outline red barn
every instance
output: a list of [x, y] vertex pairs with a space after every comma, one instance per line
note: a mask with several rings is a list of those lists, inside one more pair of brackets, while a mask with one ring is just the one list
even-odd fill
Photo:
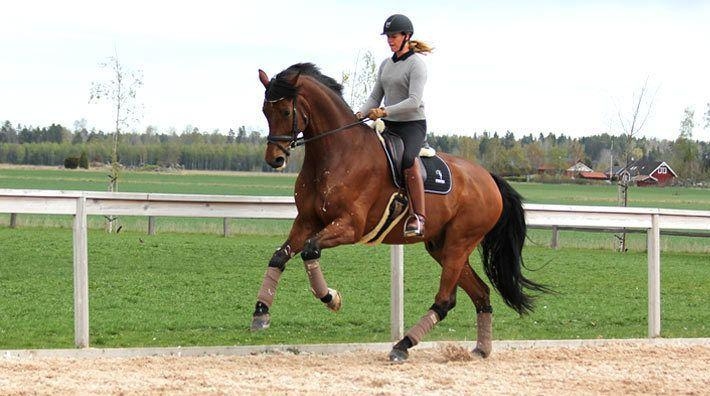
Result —
[[631, 181], [635, 182], [637, 186], [665, 186], [671, 184], [673, 180], [677, 175], [665, 161], [652, 161], [645, 159], [641, 159], [630, 164], [620, 172], [620, 176], [629, 178]]

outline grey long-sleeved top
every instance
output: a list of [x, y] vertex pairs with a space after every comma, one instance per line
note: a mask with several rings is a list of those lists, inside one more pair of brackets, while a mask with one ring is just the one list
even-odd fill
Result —
[[412, 121], [425, 119], [424, 103], [422, 99], [425, 84], [427, 77], [426, 65], [420, 55], [410, 52], [395, 61], [393, 57], [385, 59], [380, 65], [376, 82], [372, 92], [366, 102], [359, 111], [363, 114], [367, 114], [368, 110], [380, 106], [384, 97], [384, 108], [387, 113], [386, 120], [395, 121]]

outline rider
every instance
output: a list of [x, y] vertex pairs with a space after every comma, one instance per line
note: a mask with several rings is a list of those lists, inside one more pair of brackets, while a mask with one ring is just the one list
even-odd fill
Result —
[[[403, 172], [410, 201], [410, 214], [405, 222], [404, 237], [423, 236], [425, 219], [425, 199], [423, 182], [417, 158], [420, 150], [426, 139], [426, 121], [422, 97], [427, 76], [426, 65], [418, 53], [428, 54], [433, 49], [424, 42], [410, 39], [414, 33], [412, 21], [403, 14], [394, 14], [385, 21], [382, 34], [387, 36], [387, 42], [394, 56], [384, 60], [379, 67], [376, 83], [367, 101], [356, 114], [359, 119], [364, 115], [373, 120], [383, 118], [386, 129], [402, 138], [405, 147], [402, 162]], [[379, 106], [384, 98], [384, 107]]]

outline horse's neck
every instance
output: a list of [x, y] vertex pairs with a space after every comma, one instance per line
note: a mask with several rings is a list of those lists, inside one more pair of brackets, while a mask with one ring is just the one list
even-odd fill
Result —
[[[357, 125], [352, 127], [309, 142], [305, 146], [305, 151], [304, 166], [311, 166], [314, 170], [321, 169], [330, 169], [354, 163], [370, 162], [373, 155], [376, 155], [377, 141], [374, 137], [375, 132], [367, 129], [367, 126]], [[341, 124], [335, 124], [327, 126], [328, 129], [323, 131], [333, 130], [348, 124], [350, 122], [347, 121]]]
[[[312, 166], [316, 169], [321, 168], [329, 168], [353, 161], [360, 162], [366, 159], [359, 158], [364, 151], [376, 149], [376, 139], [370, 136], [372, 132], [367, 130], [361, 125], [356, 125], [351, 128], [312, 140], [305, 145], [305, 153], [304, 166]], [[335, 130], [354, 121], [349, 110], [336, 100], [326, 95], [321, 95], [309, 103], [311, 109], [318, 109], [317, 114], [312, 111], [310, 113], [309, 137], [316, 137], [320, 134]]]

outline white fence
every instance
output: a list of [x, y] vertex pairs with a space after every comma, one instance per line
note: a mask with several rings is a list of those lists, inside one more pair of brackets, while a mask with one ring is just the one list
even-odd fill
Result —
[[[271, 197], [167, 194], [37, 190], [0, 189], [0, 213], [49, 214], [74, 215], [73, 236], [75, 343], [77, 347], [84, 348], [89, 346], [89, 312], [87, 234], [87, 215], [208, 217], [231, 218], [293, 219], [297, 213], [293, 197]], [[619, 228], [646, 230], [648, 251], [648, 337], [660, 337], [661, 326], [660, 309], [660, 229], [710, 231], [710, 211], [699, 211], [639, 208], [525, 204], [526, 222], [531, 226], [554, 226], [592, 229]], [[391, 246], [391, 335], [393, 340], [403, 337], [403, 249], [401, 245]]]

